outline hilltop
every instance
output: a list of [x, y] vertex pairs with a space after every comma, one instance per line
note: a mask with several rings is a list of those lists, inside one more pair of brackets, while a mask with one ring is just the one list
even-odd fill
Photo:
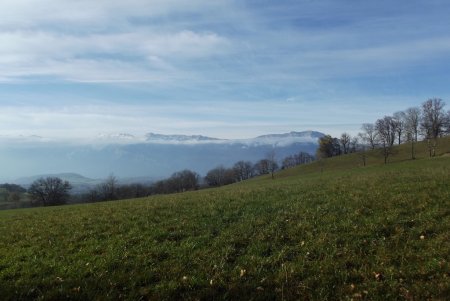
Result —
[[440, 140], [437, 157], [428, 159], [424, 143], [418, 146], [417, 160], [409, 160], [406, 146], [400, 146], [385, 166], [378, 151], [368, 153], [367, 166], [363, 167], [357, 154], [345, 155], [282, 171], [273, 180], [265, 176], [215, 189], [146, 198], [94, 204], [8, 211], [0, 212], [0, 289], [5, 300], [30, 299], [87, 299], [168, 300], [181, 299], [194, 300], [322, 300], [326, 299], [355, 300], [405, 300], [446, 299], [450, 292], [449, 278], [450, 186], [450, 138]]

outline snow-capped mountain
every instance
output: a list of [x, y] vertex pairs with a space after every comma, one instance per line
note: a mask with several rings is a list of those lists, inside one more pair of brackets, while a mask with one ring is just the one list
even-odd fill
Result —
[[264, 135], [256, 137], [256, 139], [261, 139], [272, 138], [276, 139], [285, 138], [311, 138], [316, 139], [320, 138], [324, 136], [324, 134], [316, 131], [305, 131], [299, 132], [291, 131], [291, 132], [283, 134], [274, 134]]
[[103, 133], [98, 135], [98, 138], [103, 139], [112, 139], [129, 140], [133, 140], [137, 137], [131, 134], [126, 133], [108, 134]]
[[296, 132], [292, 132], [283, 134], [272, 134], [259, 136], [255, 138], [251, 139], [235, 140], [236, 142], [245, 144], [250, 146], [267, 145], [271, 145], [275, 147], [283, 147], [291, 145], [297, 143], [317, 143], [318, 139], [325, 135], [319, 132], [311, 131]]
[[214, 142], [221, 141], [221, 139], [213, 138], [205, 136], [199, 135], [165, 135], [153, 133], [149, 133], [145, 135], [146, 141], [148, 143], [196, 143], [203, 142], [201, 143], [210, 142]]
[[88, 139], [83, 143], [94, 144], [96, 143], [101, 144], [122, 144], [137, 143], [141, 143], [145, 142], [145, 138], [126, 133], [101, 133], [93, 140]]
[[325, 134], [318, 132], [312, 131], [294, 132], [280, 134], [272, 134], [259, 136], [255, 138], [245, 139], [225, 139], [215, 138], [199, 135], [166, 135], [151, 133], [145, 135], [146, 139], [145, 140], [146, 143], [159, 143], [166, 144], [164, 143], [179, 144], [240, 144], [248, 146], [267, 145], [271, 145], [276, 147], [285, 146], [296, 143], [314, 143]]

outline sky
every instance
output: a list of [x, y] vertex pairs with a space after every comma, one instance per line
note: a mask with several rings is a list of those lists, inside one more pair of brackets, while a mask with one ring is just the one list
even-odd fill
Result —
[[357, 133], [362, 124], [421, 103], [434, 96], [448, 101], [450, 94], [450, 0], [353, 1], [347, 0], [185, 0], [1, 0], [0, 5], [0, 137], [35, 136], [74, 140], [103, 134], [126, 133], [141, 135], [150, 132], [165, 134], [198, 134], [221, 138], [248, 138], [264, 134], [294, 131], [315, 130], [336, 136], [343, 132]]

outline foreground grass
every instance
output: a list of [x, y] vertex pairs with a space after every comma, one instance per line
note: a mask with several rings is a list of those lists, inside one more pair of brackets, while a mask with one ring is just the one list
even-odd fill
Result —
[[199, 300], [312, 300], [335, 299], [404, 300], [446, 299], [450, 294], [450, 156], [342, 171], [332, 171], [303, 175], [282, 175], [274, 180], [264, 178], [218, 189], [143, 199], [95, 204], [31, 209], [0, 212], [0, 297], [5, 300], [28, 299], [58, 300], [62, 299]]

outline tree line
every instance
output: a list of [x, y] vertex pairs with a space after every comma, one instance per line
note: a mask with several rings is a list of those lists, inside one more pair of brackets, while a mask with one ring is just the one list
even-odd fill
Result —
[[450, 110], [445, 112], [445, 102], [438, 98], [431, 98], [426, 101], [419, 107], [412, 107], [402, 111], [396, 112], [392, 115], [378, 119], [373, 123], [364, 123], [361, 128], [362, 131], [352, 138], [348, 133], [344, 133], [338, 138], [327, 135], [319, 139], [319, 146], [317, 152], [317, 157], [322, 158], [337, 156], [354, 152], [361, 152], [364, 166], [366, 162], [365, 150], [370, 149], [379, 149], [384, 158], [385, 165], [390, 157], [394, 152], [394, 145], [408, 143], [411, 145], [411, 159], [415, 159], [415, 144], [421, 139], [426, 140], [430, 157], [435, 156], [438, 138], [450, 134]]
[[23, 194], [26, 193], [26, 189], [18, 185], [14, 184], [9, 184], [5, 183], [7, 184], [0, 184], [0, 201], [6, 203], [10, 203], [17, 204], [21, 201], [22, 197]]
[[[149, 185], [136, 183], [132, 184], [119, 184], [118, 179], [114, 175], [110, 175], [104, 182], [98, 185], [85, 194], [74, 196], [69, 193], [72, 188], [70, 183], [57, 177], [53, 177], [41, 178], [34, 181], [27, 191], [32, 201], [32, 205], [43, 206], [48, 206], [65, 204], [69, 202], [75, 203], [84, 202], [98, 202], [132, 198], [146, 197], [151, 195], [175, 193], [198, 190], [202, 188], [215, 187], [226, 185], [246, 180], [256, 176], [269, 174], [273, 175], [280, 168], [276, 158], [275, 151], [272, 151], [264, 158], [255, 163], [248, 161], [238, 161], [232, 167], [228, 168], [221, 165], [208, 171], [205, 177], [201, 177], [198, 173], [187, 169], [173, 173], [169, 178], [157, 181]], [[286, 157], [282, 162], [282, 169], [294, 167], [296, 165], [308, 163], [314, 160], [313, 156], [303, 151], [298, 154]]]

